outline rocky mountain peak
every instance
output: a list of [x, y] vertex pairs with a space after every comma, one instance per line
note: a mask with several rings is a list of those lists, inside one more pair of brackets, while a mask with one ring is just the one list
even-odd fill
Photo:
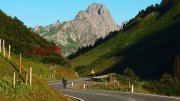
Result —
[[81, 18], [81, 19], [88, 16], [98, 15], [103, 16], [107, 16], [111, 17], [111, 15], [109, 11], [103, 4], [93, 3], [90, 5], [89, 6], [85, 11], [81, 11], [77, 14], [76, 18]]
[[[107, 35], [112, 31], [118, 30], [120, 29], [119, 27], [111, 16], [110, 12], [109, 11], [103, 4], [93, 3], [85, 10], [80, 11], [74, 19], [67, 22], [62, 22], [58, 21], [54, 24], [44, 27], [41, 27], [41, 28], [37, 26], [35, 28], [37, 32], [48, 40], [52, 40], [56, 43], [61, 47], [65, 47], [62, 50], [66, 56], [73, 53], [73, 52], [77, 51], [77, 49], [83, 46], [85, 46], [94, 45], [95, 41], [100, 38], [104, 38]], [[42, 31], [37, 31], [40, 30]]]
[[39, 30], [39, 26], [37, 24], [34, 28], [34, 32], [35, 32]]
[[101, 15], [103, 12], [101, 12], [106, 10], [103, 4], [93, 3], [85, 10], [86, 13], [91, 14]]

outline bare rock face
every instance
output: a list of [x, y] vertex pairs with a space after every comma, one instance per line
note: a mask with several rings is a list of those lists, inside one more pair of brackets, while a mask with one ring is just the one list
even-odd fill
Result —
[[94, 45], [94, 44], [97, 39], [102, 37], [103, 38], [112, 31], [118, 30], [120, 29], [111, 16], [111, 15], [109, 11], [104, 5], [95, 3], [93, 3], [84, 11], [80, 11], [73, 20], [72, 20], [68, 22], [62, 22], [58, 21], [54, 24], [52, 24], [48, 26], [42, 27], [44, 26], [37, 26], [34, 28], [34, 32], [36, 32], [43, 36], [45, 38], [49, 40], [49, 41], [53, 41], [58, 44], [63, 51], [65, 56], [67, 56], [77, 51], [77, 49], [83, 46]]

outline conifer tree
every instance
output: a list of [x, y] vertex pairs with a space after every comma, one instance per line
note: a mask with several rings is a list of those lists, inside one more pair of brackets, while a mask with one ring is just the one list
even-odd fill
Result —
[[173, 73], [174, 77], [176, 77], [180, 78], [180, 61], [179, 54], [178, 54], [175, 59], [174, 68], [173, 69]]

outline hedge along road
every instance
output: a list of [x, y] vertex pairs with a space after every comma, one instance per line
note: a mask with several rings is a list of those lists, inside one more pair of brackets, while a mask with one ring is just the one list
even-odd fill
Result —
[[[59, 91], [65, 95], [69, 95], [68, 96], [77, 98], [78, 100], [87, 101], [180, 101], [180, 98], [176, 98], [172, 97], [162, 96], [146, 94], [134, 93], [129, 92], [111, 91], [103, 91], [93, 90], [79, 89], [75, 89], [71, 88], [63, 89], [63, 85], [61, 79], [60, 81], [56, 81], [48, 82], [49, 85], [55, 89]], [[68, 85], [71, 85], [73, 81], [73, 84], [86, 84], [91, 82], [87, 81], [90, 78], [79, 78], [81, 79], [68, 80]]]

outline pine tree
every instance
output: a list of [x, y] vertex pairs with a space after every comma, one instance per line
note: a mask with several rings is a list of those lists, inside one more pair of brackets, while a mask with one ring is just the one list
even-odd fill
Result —
[[178, 54], [175, 59], [174, 68], [173, 69], [173, 73], [174, 77], [176, 77], [180, 78], [180, 59], [179, 54]]

